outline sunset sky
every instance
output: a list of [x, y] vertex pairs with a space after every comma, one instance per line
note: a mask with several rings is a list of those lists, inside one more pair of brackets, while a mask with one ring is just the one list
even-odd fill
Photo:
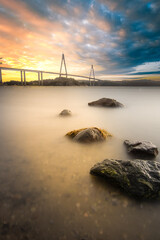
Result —
[[[101, 79], [129, 79], [141, 77], [151, 79], [160, 75], [160, 4], [159, 0], [150, 1], [142, 0], [60, 0], [0, 0], [0, 57], [3, 57], [3, 66], [10, 67], [15, 67], [59, 72], [62, 52], [66, 59], [68, 72], [74, 74], [89, 75], [91, 65], [94, 65], [96, 76]], [[12, 76], [3, 72], [9, 79]]]

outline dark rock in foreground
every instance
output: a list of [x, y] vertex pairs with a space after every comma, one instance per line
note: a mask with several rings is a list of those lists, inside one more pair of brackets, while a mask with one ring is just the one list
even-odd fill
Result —
[[103, 141], [105, 140], [107, 136], [111, 136], [108, 132], [102, 129], [96, 128], [97, 127], [93, 127], [91, 128], [86, 128], [75, 130], [72, 131], [67, 133], [66, 136], [67, 136], [71, 137], [74, 141], [76, 141], [84, 143], [89, 143], [94, 142]]
[[156, 161], [142, 160], [137, 159], [135, 160], [129, 160], [125, 161], [121, 160], [111, 160], [107, 159], [102, 162], [97, 164], [91, 168], [90, 173], [94, 175], [99, 175], [106, 178], [109, 181], [113, 183], [122, 188], [126, 192], [131, 195], [135, 197], [149, 199], [156, 198], [160, 198], [160, 163]]
[[113, 99], [107, 98], [103, 98], [99, 99], [99, 100], [88, 103], [89, 106], [95, 106], [110, 107], [114, 107], [112, 108], [117, 107], [123, 107], [123, 104], [122, 104], [117, 101]]
[[71, 111], [67, 109], [65, 109], [58, 115], [63, 116], [71, 116]]
[[132, 153], [143, 157], [143, 156], [156, 157], [158, 153], [158, 149], [155, 145], [150, 142], [144, 141], [133, 141], [125, 140], [124, 143], [127, 147], [129, 153]]

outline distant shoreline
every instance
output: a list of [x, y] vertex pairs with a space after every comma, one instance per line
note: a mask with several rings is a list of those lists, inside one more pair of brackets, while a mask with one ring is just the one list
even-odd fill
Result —
[[[43, 86], [142, 86], [147, 87], [156, 86], [160, 86], [160, 81], [155, 80], [149, 80], [145, 79], [141, 80], [128, 80], [118, 81], [104, 80], [94, 81], [78, 80], [80, 81], [73, 79], [75, 78], [69, 78], [59, 77], [61, 78], [51, 79], [47, 79], [43, 80]], [[12, 80], [11, 81], [5, 82], [0, 85], [2, 86], [22, 86], [22, 84], [20, 81], [16, 81]], [[26, 82], [26, 86], [40, 86], [38, 80], [34, 80], [36, 81], [32, 81]]]

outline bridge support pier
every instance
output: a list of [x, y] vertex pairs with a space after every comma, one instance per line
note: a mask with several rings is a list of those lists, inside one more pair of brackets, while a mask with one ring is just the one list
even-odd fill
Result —
[[23, 87], [23, 73], [24, 72], [20, 71], [21, 79], [21, 84]]
[[2, 70], [0, 68], [0, 86], [2, 83]]
[[43, 72], [41, 72], [41, 84], [43, 87]]
[[40, 85], [40, 72], [38, 72], [38, 85]]
[[26, 72], [24, 70], [24, 84], [26, 87]]
[[[92, 83], [91, 80], [93, 79], [94, 80], [93, 83], [93, 87], [95, 83], [95, 74], [93, 65], [91, 65], [91, 69], [89, 77], [89, 82], [91, 87]], [[93, 74], [93, 78], [92, 76]]]

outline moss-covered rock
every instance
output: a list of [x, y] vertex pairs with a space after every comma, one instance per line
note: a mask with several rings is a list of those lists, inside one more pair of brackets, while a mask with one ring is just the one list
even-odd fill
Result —
[[106, 139], [106, 137], [108, 137], [112, 135], [106, 131], [106, 130], [94, 127], [90, 128], [84, 128], [76, 130], [74, 130], [70, 132], [69, 132], [65, 135], [71, 138], [75, 141], [87, 143], [94, 142], [102, 141]]
[[115, 184], [124, 190], [128, 194], [139, 198], [150, 199], [156, 198], [160, 198], [160, 163], [156, 161], [144, 160], [139, 160], [141, 159], [122, 161], [124, 160], [111, 160], [107, 159], [102, 162], [97, 164], [91, 168], [90, 173], [94, 175], [98, 175], [106, 178], [106, 180], [114, 184]]

